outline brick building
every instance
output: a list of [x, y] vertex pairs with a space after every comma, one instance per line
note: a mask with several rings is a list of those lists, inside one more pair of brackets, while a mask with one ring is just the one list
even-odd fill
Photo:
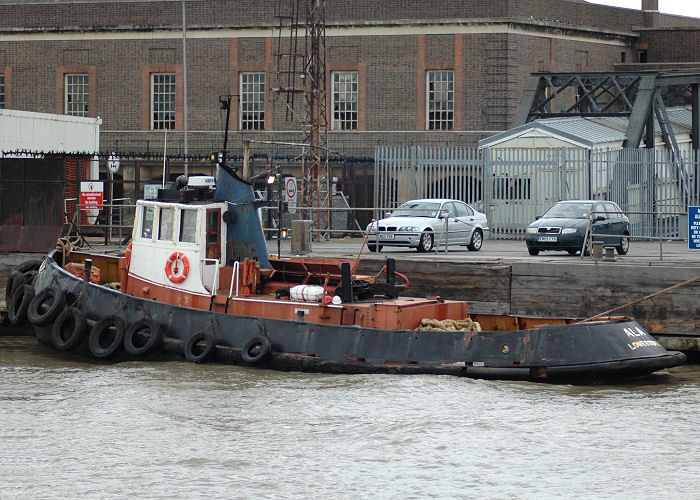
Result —
[[[533, 71], [611, 71], [700, 66], [700, 19], [658, 14], [658, 0], [640, 0], [642, 10], [614, 8], [573, 0], [452, 0], [444, 3], [425, 0], [326, 0], [326, 69], [329, 148], [352, 157], [371, 158], [376, 144], [475, 145], [479, 139], [510, 128], [526, 77]], [[166, 130], [170, 153], [183, 150], [186, 106], [189, 155], [205, 155], [220, 148], [224, 121], [218, 98], [224, 93], [240, 96], [233, 101], [229, 152], [240, 155], [243, 140], [301, 141], [302, 97], [295, 98], [296, 118], [288, 121], [286, 104], [271, 90], [278, 85], [277, 49], [280, 15], [298, 0], [186, 0], [187, 77], [185, 86], [183, 58], [182, 1], [142, 1], [0, 0], [0, 108], [102, 117], [101, 144], [104, 150], [161, 152]]]

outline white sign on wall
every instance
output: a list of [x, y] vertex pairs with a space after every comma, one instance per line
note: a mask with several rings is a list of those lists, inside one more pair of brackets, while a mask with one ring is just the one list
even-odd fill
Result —
[[298, 205], [298, 187], [297, 180], [294, 176], [285, 178], [284, 201], [288, 203], [288, 209], [289, 213], [295, 213], [296, 209]]
[[115, 173], [118, 172], [120, 165], [120, 160], [118, 156], [113, 152], [110, 156], [109, 154], [107, 165], [108, 163], [108, 168], [111, 173]]

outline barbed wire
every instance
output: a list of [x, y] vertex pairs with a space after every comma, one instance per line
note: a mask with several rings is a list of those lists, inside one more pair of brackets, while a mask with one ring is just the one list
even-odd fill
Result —
[[[80, 151], [42, 151], [26, 149], [17, 149], [15, 150], [3, 150], [0, 157], [25, 157], [36, 158], [59, 157], [79, 157], [87, 159], [110, 160], [114, 159], [137, 160], [154, 160], [163, 161], [164, 153], [129, 151], [102, 151], [98, 152]], [[205, 154], [185, 154], [165, 154], [165, 158], [169, 160], [207, 162], [212, 162], [211, 153]], [[287, 162], [300, 161], [300, 157], [296, 155], [272, 155], [265, 153], [253, 153], [248, 158], [252, 160], [261, 159], [274, 162], [286, 161]], [[344, 163], [359, 163], [374, 162], [374, 157], [350, 157], [344, 156], [329, 157], [328, 161]], [[232, 155], [226, 154], [227, 162], [241, 162], [245, 159], [243, 155]]]

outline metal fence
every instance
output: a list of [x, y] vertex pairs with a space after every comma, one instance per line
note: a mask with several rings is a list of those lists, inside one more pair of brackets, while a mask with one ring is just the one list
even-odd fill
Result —
[[[636, 212], [630, 214], [631, 234], [636, 237], [651, 236], [669, 238], [686, 238], [687, 221], [683, 216], [688, 206], [700, 204], [700, 155], [697, 151], [678, 158], [664, 150], [638, 149], [528, 148], [509, 149], [489, 148], [377, 147], [375, 154], [375, 207], [396, 207], [405, 201], [417, 198], [451, 198], [463, 200], [487, 215], [493, 238], [504, 239], [524, 238], [526, 225], [558, 201], [574, 199], [602, 199], [617, 202], [624, 212]], [[657, 218], [650, 214], [663, 212], [669, 215]], [[383, 216], [377, 211], [375, 217]]]

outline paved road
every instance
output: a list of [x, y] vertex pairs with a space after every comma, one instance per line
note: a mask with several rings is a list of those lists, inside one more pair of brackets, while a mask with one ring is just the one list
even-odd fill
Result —
[[[523, 240], [497, 240], [491, 239], [485, 241], [482, 250], [478, 252], [470, 252], [465, 247], [451, 246], [446, 254], [442, 248], [438, 253], [421, 254], [412, 249], [384, 247], [379, 254], [370, 252], [365, 248], [361, 257], [393, 257], [397, 259], [426, 260], [432, 259], [482, 262], [497, 261], [572, 262], [593, 262], [591, 257], [570, 256], [565, 252], [542, 252], [537, 256], [529, 256]], [[665, 241], [660, 244], [656, 241], [631, 241], [629, 254], [623, 256], [615, 254], [614, 263], [623, 263], [653, 265], [661, 265], [668, 263], [696, 266], [700, 267], [700, 250], [689, 250], [687, 241]], [[362, 245], [362, 240], [358, 238], [347, 238], [312, 242], [310, 255], [316, 257], [357, 257]], [[291, 239], [284, 239], [280, 241], [280, 253], [282, 257], [291, 255]], [[268, 249], [271, 255], [276, 255], [278, 247], [276, 240], [269, 240]]]

